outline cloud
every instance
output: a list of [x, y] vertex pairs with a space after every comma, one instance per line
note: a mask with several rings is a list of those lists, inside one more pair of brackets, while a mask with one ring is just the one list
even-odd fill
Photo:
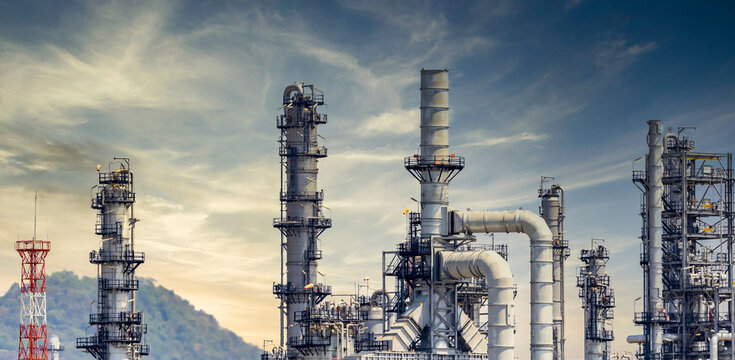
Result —
[[658, 46], [656, 42], [652, 41], [630, 44], [629, 41], [623, 38], [616, 38], [603, 41], [598, 43], [593, 46], [593, 61], [596, 66], [605, 70], [605, 74], [609, 76], [616, 74], [626, 69], [640, 59], [644, 55], [657, 49]]
[[418, 134], [417, 128], [419, 123], [419, 109], [399, 109], [374, 115], [361, 122], [355, 133], [359, 136], [372, 136], [388, 134], [393, 135]]
[[502, 145], [513, 144], [521, 142], [538, 142], [546, 139], [548, 136], [541, 134], [537, 134], [529, 132], [523, 132], [509, 136], [489, 138], [478, 141], [467, 143], [460, 144], [454, 147], [460, 148], [469, 147], [490, 147]]

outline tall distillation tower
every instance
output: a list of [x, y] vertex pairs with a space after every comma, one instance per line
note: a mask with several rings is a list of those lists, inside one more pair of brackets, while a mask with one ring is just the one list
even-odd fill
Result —
[[553, 237], [553, 288], [554, 360], [563, 360], [565, 357], [564, 351], [565, 339], [565, 310], [564, 279], [565, 261], [569, 257], [570, 253], [568, 242], [565, 238], [564, 225], [565, 217], [564, 190], [562, 186], [558, 184], [554, 184], [548, 187], [543, 187], [546, 182], [553, 179], [553, 177], [542, 176], [539, 191], [539, 196], [541, 199], [540, 214], [544, 219], [552, 233]]
[[[98, 266], [98, 278], [97, 313], [90, 314], [89, 321], [90, 325], [96, 326], [96, 334], [86, 338], [78, 338], [76, 346], [91, 354], [98, 360], [136, 360], [149, 353], [149, 346], [144, 344], [144, 335], [146, 331], [142, 312], [136, 310], [135, 293], [138, 289], [139, 282], [135, 277], [135, 270], [145, 259], [144, 253], [134, 251], [134, 225], [139, 220], [134, 217], [133, 206], [135, 202], [134, 179], [128, 158], [115, 158], [108, 166], [108, 172], [99, 172], [99, 184], [92, 188], [94, 194], [91, 200], [91, 208], [98, 210], [95, 233], [102, 236], [101, 249], [90, 253], [90, 262]], [[120, 164], [116, 170], [112, 168], [113, 164]]]
[[690, 128], [679, 128], [678, 133], [663, 134], [661, 120], [650, 120], [647, 140], [649, 150], [646, 160], [646, 171], [633, 171], [633, 181], [642, 191], [641, 215], [643, 220], [641, 262], [644, 272], [644, 310], [635, 316], [635, 322], [644, 328], [638, 359], [688, 359], [715, 358], [719, 355], [735, 360], [735, 348], [731, 345], [732, 333], [735, 323], [733, 312], [733, 241], [735, 237], [733, 230], [733, 184], [732, 153], [707, 153], [694, 151], [694, 141], [685, 135]]
[[20, 240], [15, 243], [15, 248], [21, 258], [21, 279], [20, 283], [21, 297], [21, 308], [19, 332], [18, 360], [48, 360], [48, 354], [46, 312], [46, 286], [45, 259], [50, 250], [50, 241], [37, 240], [36, 236], [35, 215], [33, 240]]
[[592, 246], [588, 249], [581, 250], [580, 259], [584, 265], [580, 268], [577, 280], [577, 287], [579, 287], [579, 295], [583, 303], [585, 328], [584, 333], [584, 340], [585, 360], [610, 360], [610, 342], [614, 340], [612, 325], [612, 320], [614, 315], [615, 299], [613, 290], [610, 286], [610, 280], [606, 270], [606, 265], [609, 258], [609, 252], [602, 244], [596, 247]]
[[[326, 123], [327, 116], [318, 112], [317, 106], [324, 105], [324, 94], [312, 85], [296, 83], [286, 88], [283, 95], [283, 114], [276, 118], [277, 128], [281, 129], [279, 154], [281, 158], [281, 216], [274, 219], [273, 224], [282, 233], [281, 254], [281, 281], [273, 286], [273, 292], [281, 301], [281, 345], [283, 346], [283, 332], [285, 327], [288, 358], [311, 357], [330, 357], [331, 333], [324, 326], [313, 326], [311, 310], [331, 293], [331, 286], [318, 283], [317, 261], [323, 257], [319, 245], [319, 237], [324, 230], [331, 227], [331, 219], [324, 216], [322, 207], [323, 193], [317, 186], [318, 160], [327, 156], [327, 148], [318, 145], [317, 125]], [[286, 280], [282, 279], [285, 253]], [[287, 321], [284, 327], [284, 315]]]

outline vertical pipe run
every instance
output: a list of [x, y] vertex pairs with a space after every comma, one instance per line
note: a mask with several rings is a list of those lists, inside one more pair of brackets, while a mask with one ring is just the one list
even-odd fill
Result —
[[[663, 189], [662, 179], [663, 173], [663, 167], [662, 156], [663, 152], [662, 137], [662, 125], [660, 120], [648, 120], [649, 129], [647, 139], [649, 150], [647, 158], [647, 181], [648, 189], [646, 195], [648, 229], [648, 244], [650, 264], [648, 297], [649, 301], [648, 309], [652, 320], [656, 315], [663, 310], [663, 302], [661, 297], [663, 288], [662, 273], [662, 215], [663, 205], [662, 201]], [[651, 351], [654, 357], [660, 356], [662, 344], [662, 329], [660, 323], [652, 322], [651, 327], [651, 337], [649, 342]]]

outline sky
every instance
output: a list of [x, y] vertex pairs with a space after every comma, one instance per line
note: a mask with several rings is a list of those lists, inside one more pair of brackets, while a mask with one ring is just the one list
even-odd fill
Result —
[[[278, 216], [279, 169], [275, 123], [284, 87], [299, 80], [324, 90], [330, 123], [318, 128], [331, 155], [319, 162], [319, 180], [334, 226], [323, 234], [320, 270], [337, 291], [348, 292], [367, 275], [372, 289], [380, 286], [381, 251], [393, 249], [404, 237], [403, 209], [412, 205], [420, 186], [402, 167], [402, 158], [418, 151], [419, 69], [450, 69], [450, 151], [466, 157], [466, 166], [449, 187], [453, 209], [538, 209], [537, 191], [541, 175], [552, 176], [567, 189], [567, 235], [572, 253], [566, 268], [567, 359], [582, 359], [582, 310], [575, 283], [579, 252], [593, 237], [602, 238], [612, 254], [608, 267], [617, 298], [613, 352], [636, 351], [624, 338], [643, 331], [632, 324], [634, 299], [641, 295], [639, 193], [630, 179], [634, 159], [645, 154], [646, 120], [661, 119], [665, 127], [696, 126], [691, 133], [699, 151], [735, 151], [735, 6], [726, 2], [656, 2], [572, 0], [551, 2], [502, 0], [489, 2], [411, 1], [234, 2], [230, 1], [52, 2], [40, 1], [0, 1], [0, 245], [0, 288], [6, 289], [19, 278], [19, 258], [13, 249], [14, 240], [33, 237], [33, 192], [38, 191], [38, 235], [53, 241], [46, 271], [69, 270], [92, 277], [96, 272], [87, 255], [100, 244], [93, 232], [95, 212], [89, 208], [90, 188], [96, 184], [96, 164], [107, 164], [115, 156], [129, 156], [136, 175], [136, 243], [148, 261], [136, 271], [175, 291], [253, 344], [278, 337], [278, 314], [271, 286], [279, 277], [279, 232], [272, 228], [272, 218]], [[518, 285], [516, 355], [529, 357], [528, 240], [519, 235], [496, 235], [496, 241], [509, 243], [511, 267]]]

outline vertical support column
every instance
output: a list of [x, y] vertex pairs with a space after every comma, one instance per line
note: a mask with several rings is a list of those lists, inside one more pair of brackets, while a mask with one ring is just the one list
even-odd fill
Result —
[[[647, 139], [647, 143], [649, 147], [646, 176], [648, 188], [646, 195], [648, 230], [648, 252], [650, 264], [648, 282], [649, 286], [648, 293], [650, 318], [655, 320], [655, 315], [663, 310], [662, 293], [663, 289], [662, 272], [662, 216], [663, 205], [662, 201], [663, 189], [662, 181], [663, 171], [662, 157], [663, 153], [662, 136], [662, 126], [660, 120], [648, 120], [649, 129]], [[660, 323], [653, 321], [651, 325], [649, 344], [652, 356], [656, 359], [661, 356], [662, 338], [662, 329]]]

